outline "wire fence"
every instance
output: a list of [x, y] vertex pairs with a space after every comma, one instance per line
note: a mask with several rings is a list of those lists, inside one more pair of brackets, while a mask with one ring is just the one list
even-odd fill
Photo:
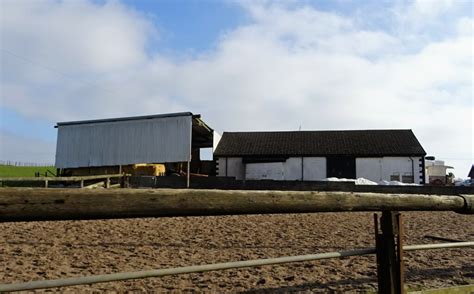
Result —
[[4, 160], [0, 160], [0, 165], [9, 166], [29, 167], [51, 167], [55, 165], [52, 163], [47, 163], [29, 162], [16, 161]]
[[[50, 280], [25, 282], [26, 283], [4, 284], [0, 284], [0, 292], [7, 291], [20, 291], [61, 287], [118, 281], [175, 275], [195, 273], [252, 267], [311, 261], [334, 258], [340, 258], [352, 256], [359, 256], [375, 254], [377, 248], [360, 249], [345, 251], [314, 254], [263, 259], [230, 262], [211, 264], [173, 268], [149, 270], [108, 274]], [[454, 243], [428, 244], [403, 246], [403, 250], [407, 251], [470, 247], [474, 247], [474, 242], [458, 242]]]

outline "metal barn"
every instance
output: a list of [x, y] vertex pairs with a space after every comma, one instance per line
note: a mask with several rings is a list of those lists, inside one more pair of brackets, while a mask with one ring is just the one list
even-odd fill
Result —
[[[146, 163], [184, 163], [187, 169], [188, 181], [192, 162], [199, 162], [199, 148], [214, 148], [214, 131], [202, 120], [200, 115], [195, 115], [190, 112], [106, 119], [65, 122], [59, 122], [56, 126], [58, 133], [55, 165], [64, 175], [64, 171], [82, 168], [107, 167], [115, 172], [121, 170], [122, 166]], [[220, 136], [216, 135], [216, 139]]]

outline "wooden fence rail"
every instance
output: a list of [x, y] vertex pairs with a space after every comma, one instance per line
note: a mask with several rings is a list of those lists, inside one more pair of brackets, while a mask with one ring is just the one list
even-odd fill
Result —
[[455, 211], [461, 213], [474, 213], [474, 195], [460, 195], [454, 196], [406, 194], [393, 194], [337, 192], [275, 191], [202, 190], [182, 189], [127, 189], [107, 190], [57, 189], [25, 188], [0, 188], [0, 221], [21, 221], [122, 218], [143, 217], [224, 215], [290, 213], [334, 212], [353, 211]]
[[19, 166], [32, 167], [30, 166], [37, 167], [54, 167], [54, 164], [52, 163], [47, 163], [29, 162], [16, 161], [6, 160], [0, 160], [0, 165], [13, 166]]
[[106, 188], [110, 187], [110, 179], [117, 178], [121, 178], [125, 176], [122, 174], [110, 174], [108, 175], [103, 175], [81, 176], [59, 177], [42, 177], [44, 176], [38, 177], [0, 177], [0, 183], [3, 182], [44, 182], [44, 187], [47, 188], [50, 182], [79, 182], [81, 188], [84, 187], [84, 182], [92, 180], [103, 180]]

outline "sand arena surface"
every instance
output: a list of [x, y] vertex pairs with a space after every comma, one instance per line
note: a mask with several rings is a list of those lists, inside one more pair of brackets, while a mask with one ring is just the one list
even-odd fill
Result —
[[[240, 260], [329, 252], [374, 246], [373, 213], [321, 213], [317, 214], [298, 214], [204, 217], [127, 219], [115, 220], [12, 223], [0, 223], [0, 279], [1, 283], [83, 276], [88, 275], [173, 267]], [[376, 265], [374, 256], [363, 256], [251, 268], [106, 283], [52, 289], [53, 291], [86, 292], [101, 292], [105, 290], [173, 292], [240, 292], [253, 293], [276, 292], [314, 292], [376, 290]], [[407, 284], [410, 289], [425, 289], [457, 285], [474, 284], [474, 249], [450, 249], [410, 252], [406, 252]], [[423, 212], [419, 213], [403, 213], [406, 233], [405, 245], [441, 242], [423, 237], [427, 235], [435, 235], [468, 241], [474, 239], [474, 215], [462, 215], [451, 212]]]

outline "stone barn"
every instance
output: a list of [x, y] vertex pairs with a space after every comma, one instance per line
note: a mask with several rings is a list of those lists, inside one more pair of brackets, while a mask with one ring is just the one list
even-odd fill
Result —
[[342, 131], [291, 131], [269, 132], [224, 132], [218, 146], [214, 153], [214, 157], [217, 163], [217, 175], [223, 177], [234, 177], [238, 180], [274, 180], [297, 181], [315, 181], [330, 177], [355, 179], [361, 177], [377, 182], [384, 180], [423, 184], [425, 179], [424, 157], [426, 153], [414, 134], [411, 130], [346, 130]]

